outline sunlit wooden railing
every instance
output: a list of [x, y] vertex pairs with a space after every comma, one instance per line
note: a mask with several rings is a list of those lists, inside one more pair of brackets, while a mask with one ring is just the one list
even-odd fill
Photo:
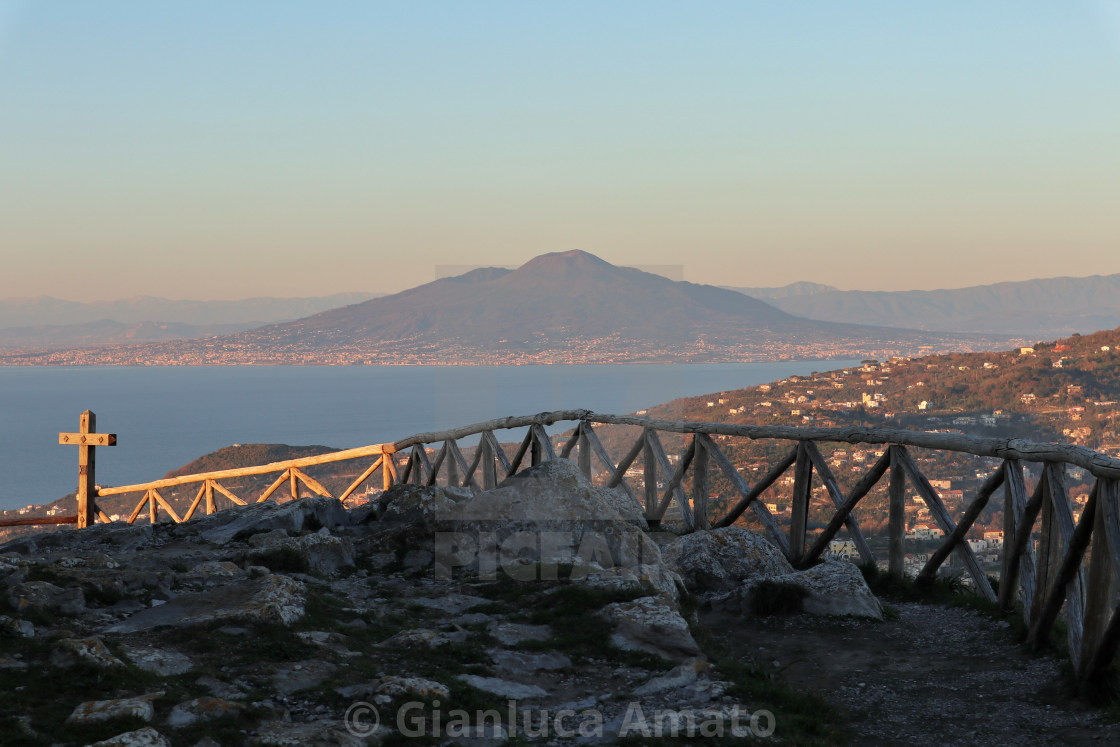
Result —
[[[220, 480], [277, 473], [275, 480], [252, 501], [265, 502], [286, 484], [290, 498], [299, 498], [301, 485], [324, 497], [332, 494], [303, 468], [348, 460], [376, 458], [337, 498], [345, 502], [380, 469], [383, 490], [396, 483], [461, 485], [475, 491], [490, 489], [525, 466], [551, 459], [575, 457], [583, 475], [593, 478], [593, 460], [601, 464], [605, 485], [620, 488], [641, 506], [651, 524], [661, 523], [675, 504], [674, 520], [685, 532], [731, 526], [749, 510], [795, 567], [805, 568], [817, 562], [842, 528], [855, 545], [863, 564], [878, 562], [853, 512], [878, 483], [887, 480], [889, 538], [886, 567], [895, 578], [904, 574], [905, 498], [909, 482], [945, 535], [918, 575], [919, 580], [932, 580], [949, 557], [954, 554], [970, 576], [977, 593], [1008, 611], [1019, 603], [1029, 630], [1027, 641], [1034, 649], [1046, 645], [1056, 618], [1064, 611], [1071, 662], [1083, 685], [1096, 681], [1111, 664], [1120, 641], [1120, 615], [1113, 589], [1120, 576], [1120, 460], [1076, 445], [877, 428], [808, 428], [672, 421], [569, 410], [494, 420], [440, 432], [418, 434], [398, 441], [253, 467], [197, 474], [97, 490], [96, 498], [143, 492], [143, 497], [126, 521], [133, 523], [147, 507], [149, 521], [156, 522], [162, 510], [175, 522], [187, 521], [203, 506], [208, 515], [218, 509], [215, 492], [237, 506], [249, 503], [222, 485]], [[955, 452], [1000, 460], [956, 521], [909, 451], [909, 447]], [[1002, 487], [1004, 523], [998, 595], [965, 537], [984, 509]], [[716, 442], [715, 436], [787, 442], [790, 449], [752, 486]], [[882, 456], [846, 491], [838, 484], [817, 443], [882, 444]], [[618, 463], [613, 460], [594, 429], [598, 425], [634, 426], [642, 430]], [[760, 499], [791, 468], [793, 472], [792, 507], [785, 527]], [[1096, 478], [1087, 503], [1075, 523], [1066, 477], [1069, 466], [1081, 467]], [[808, 522], [815, 479], [832, 504], [832, 516], [821, 532], [810, 534]], [[718, 470], [733, 487], [738, 501], [721, 515], [711, 515], [711, 482]], [[159, 490], [191, 483], [199, 486], [191, 507], [180, 517]], [[499, 442], [496, 430], [528, 429], [511, 457]], [[673, 467], [660, 434], [680, 434], [683, 448]], [[1041, 464], [1041, 477], [1029, 496], [1023, 471], [1026, 462]], [[626, 472], [641, 458], [643, 479], [640, 492], [627, 482]], [[575, 424], [555, 445], [545, 427], [566, 421]], [[479, 440], [468, 462], [457, 441], [477, 436]], [[394, 455], [408, 454], [398, 475]]]

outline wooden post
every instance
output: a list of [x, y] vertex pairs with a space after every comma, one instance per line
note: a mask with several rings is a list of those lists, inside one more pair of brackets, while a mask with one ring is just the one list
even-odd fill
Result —
[[1113, 608], [1111, 582], [1120, 575], [1120, 490], [1115, 480], [1098, 480], [1098, 507], [1095, 515], [1090, 573], [1088, 608], [1086, 612], [1081, 666], [1081, 690], [1095, 683], [1112, 662], [1120, 639], [1120, 612]]
[[898, 454], [899, 447], [893, 445], [889, 447], [890, 459], [889, 496], [889, 540], [888, 573], [893, 579], [902, 580], [904, 573], [904, 543], [906, 527], [905, 514], [905, 471]]
[[458, 471], [458, 466], [452, 446], [454, 440], [446, 440], [443, 447], [446, 451], [445, 461], [447, 465], [447, 485], [450, 487], [463, 487], [460, 483]]
[[812, 464], [803, 442], [799, 442], [795, 464], [795, 479], [793, 491], [789, 547], [790, 551], [790, 561], [795, 567], [799, 566], [806, 549], [805, 544], [808, 515], [812, 485]]
[[77, 497], [78, 510], [77, 527], [82, 529], [94, 523], [94, 512], [97, 494], [95, 478], [95, 446], [115, 446], [117, 442], [116, 434], [96, 433], [96, 416], [92, 411], [86, 410], [81, 414], [79, 431], [75, 433], [59, 433], [59, 445], [79, 445], [79, 469]]
[[1024, 509], [1027, 500], [1022, 475], [1022, 464], [1017, 460], [1005, 460], [1002, 465], [1005, 475], [1003, 509], [1003, 536], [1000, 559], [999, 602], [1002, 611], [1011, 611], [1015, 597], [1014, 588], [1017, 580], [1011, 572], [1012, 564], [1011, 551], [1017, 531], [1016, 529], [1020, 514]]
[[1047, 643], [1052, 626], [1065, 602], [1066, 618], [1069, 635], [1069, 654], [1076, 673], [1080, 673], [1082, 662], [1082, 650], [1084, 623], [1084, 602], [1080, 599], [1083, 589], [1080, 579], [1082, 562], [1092, 536], [1099, 494], [1099, 480], [1090, 494], [1079, 522], [1068, 538], [1063, 542], [1065, 553], [1056, 574], [1050, 593], [1041, 606], [1041, 612], [1034, 621], [1028, 635], [1027, 644], [1036, 651]]
[[382, 461], [382, 472], [383, 482], [382, 487], [383, 491], [388, 491], [393, 485], [396, 474], [394, 456], [392, 452], [383, 454]]
[[658, 508], [657, 485], [657, 464], [651, 439], [652, 430], [646, 429], [643, 434], [643, 476], [646, 507], [646, 515], [647, 521], [661, 520], [655, 515]]
[[588, 437], [586, 431], [590, 426], [586, 421], [582, 421], [578, 427], [578, 466], [580, 471], [589, 481], [592, 477], [591, 456], [591, 450]]
[[496, 459], [491, 442], [484, 435], [481, 439], [477, 447], [480, 454], [483, 486], [483, 490], [491, 490], [495, 488], [497, 484], [497, 478], [495, 460]]
[[695, 451], [692, 468], [693, 472], [693, 511], [695, 519], [695, 527], [699, 530], [706, 530], [711, 528], [709, 513], [709, 497], [710, 487], [708, 470], [709, 458], [709, 453], [704, 441], [698, 433], [693, 439], [693, 446]]
[[542, 446], [537, 436], [537, 432], [535, 426], [530, 426], [530, 432], [528, 437], [531, 443], [530, 448], [530, 466], [534, 467], [538, 465], [543, 461], [542, 454]]
[[1040, 510], [1041, 518], [1040, 536], [1037, 552], [1035, 556], [1036, 566], [1036, 590], [1029, 613], [1029, 621], [1032, 628], [1040, 615], [1046, 599], [1049, 595], [1057, 570], [1057, 566], [1061, 559], [1059, 531], [1055, 524], [1055, 510], [1049, 485], [1050, 471], [1044, 467], [1041, 478], [1043, 497]]

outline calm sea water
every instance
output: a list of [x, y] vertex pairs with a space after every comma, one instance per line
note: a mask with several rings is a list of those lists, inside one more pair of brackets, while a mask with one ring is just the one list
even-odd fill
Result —
[[448, 428], [504, 416], [529, 414], [554, 409], [585, 408], [607, 413], [627, 413], [677, 398], [760, 384], [790, 375], [849, 366], [853, 360], [737, 364], [444, 367], [104, 367], [54, 368], [0, 367], [0, 509], [51, 502], [76, 488], [77, 448], [57, 445], [59, 431], [77, 431], [79, 413], [87, 408], [96, 412], [98, 431], [118, 433], [118, 446], [97, 450], [97, 479], [102, 484], [126, 484], [155, 479], [203, 454], [236, 443], [319, 444], [342, 448], [396, 440], [415, 433]]

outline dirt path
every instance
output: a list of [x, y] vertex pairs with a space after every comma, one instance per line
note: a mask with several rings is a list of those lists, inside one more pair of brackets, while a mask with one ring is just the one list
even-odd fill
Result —
[[847, 714], [858, 745], [1021, 745], [1120, 744], [1120, 726], [1084, 703], [1062, 695], [1061, 661], [1055, 657], [1031, 655], [1014, 642], [1007, 625], [970, 609], [892, 602], [897, 618], [881, 623], [814, 617], [808, 615], [749, 619], [712, 611], [701, 613], [702, 620], [732, 652], [769, 670], [778, 670], [793, 687], [816, 691]]

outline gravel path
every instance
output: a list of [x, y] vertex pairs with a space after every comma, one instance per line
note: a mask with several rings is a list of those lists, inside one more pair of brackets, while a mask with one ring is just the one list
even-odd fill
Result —
[[792, 686], [816, 691], [848, 715], [857, 744], [894, 745], [1033, 745], [1120, 744], [1120, 726], [1100, 711], [1063, 694], [1062, 661], [1051, 655], [1032, 655], [1014, 642], [1008, 625], [969, 609], [893, 602], [898, 618], [879, 623], [803, 615], [745, 620], [714, 612], [703, 614], [704, 621], [734, 652], [768, 669], [779, 670]]

